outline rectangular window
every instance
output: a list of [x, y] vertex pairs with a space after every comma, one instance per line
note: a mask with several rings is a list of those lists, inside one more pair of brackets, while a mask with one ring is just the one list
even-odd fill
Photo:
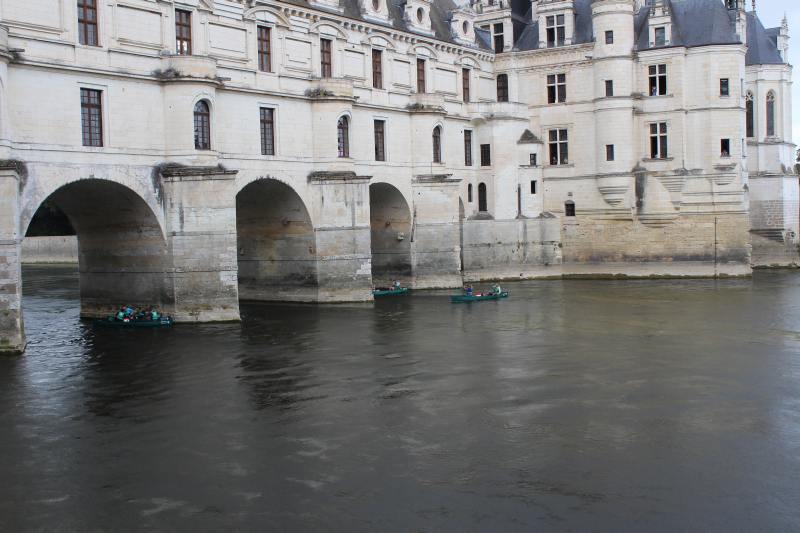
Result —
[[720, 96], [730, 96], [730, 88], [729, 79], [725, 78], [721, 79], [720, 80]]
[[275, 155], [275, 140], [274, 109], [270, 108], [260, 108], [261, 150], [262, 155]]
[[382, 77], [382, 50], [374, 49], [372, 51], [372, 66], [373, 88], [381, 89], [383, 88]]
[[730, 139], [721, 139], [721, 157], [730, 157]]
[[508, 89], [508, 78], [507, 74], [499, 74], [496, 81], [497, 91], [497, 102], [508, 102], [509, 98]]
[[605, 97], [609, 97], [613, 96], [614, 92], [613, 87], [613, 80], [605, 80]]
[[258, 26], [257, 32], [258, 56], [259, 70], [265, 72], [271, 72], [272, 69], [271, 64], [271, 28], [263, 26]]
[[377, 161], [386, 161], [385, 148], [385, 121], [381, 120], [374, 120], [374, 137], [375, 159]]
[[536, 180], [531, 180], [530, 183], [530, 193], [531, 195], [535, 195], [536, 194], [537, 182]]
[[78, 18], [79, 42], [83, 45], [98, 46], [98, 31], [97, 8], [97, 0], [77, 0]]
[[99, 147], [103, 147], [102, 118], [102, 92], [99, 90], [80, 88], [81, 106], [82, 144], [86, 146]]
[[177, 54], [182, 55], [192, 55], [192, 28], [191, 19], [192, 13], [189, 11], [175, 9], [176, 50]]
[[653, 123], [649, 125], [650, 131], [650, 157], [653, 159], [664, 159], [668, 157], [667, 132], [667, 122], [661, 122], [659, 123]]
[[606, 145], [606, 160], [609, 161], [614, 161], [615, 157], [614, 150], [614, 145]]
[[529, 158], [530, 166], [536, 167], [538, 164], [537, 158], [538, 160], [538, 158], [536, 153], [531, 153], [530, 155], [529, 153]]
[[502, 23], [498, 24], [493, 24], [493, 39], [494, 49], [495, 53], [501, 53], [504, 48], [504, 28]]
[[332, 78], [332, 41], [328, 39], [320, 39], [321, 67], [321, 78]]
[[548, 48], [565, 45], [565, 15], [560, 15], [550, 16], [546, 17], [546, 39]]
[[666, 64], [661, 64], [657, 65], [650, 65], [648, 70], [649, 74], [649, 92], [650, 96], [665, 95], [667, 94], [667, 68]]
[[470, 69], [462, 69], [462, 86], [463, 102], [470, 102]]
[[480, 150], [481, 166], [491, 166], [491, 151], [490, 144], [480, 144]]
[[566, 99], [566, 74], [552, 74], [547, 76], [547, 85], [548, 103], [563, 103]]
[[655, 39], [655, 43], [654, 41], [655, 46], [666, 46], [666, 27], [656, 27], [654, 31]]
[[417, 58], [417, 93], [421, 94], [426, 92], [425, 73], [425, 60]]
[[549, 131], [549, 147], [550, 165], [564, 165], [568, 164], [568, 138], [566, 129], [554, 129]]
[[605, 32], [605, 43], [608, 44], [613, 44], [614, 40], [614, 35], [613, 31], [609, 30], [608, 30], [606, 31]]
[[465, 162], [465, 166], [473, 166], [472, 151], [472, 130], [464, 130], [464, 148]]

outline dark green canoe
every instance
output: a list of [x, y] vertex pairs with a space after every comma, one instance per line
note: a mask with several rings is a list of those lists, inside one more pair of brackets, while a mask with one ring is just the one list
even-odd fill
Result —
[[410, 290], [404, 286], [400, 288], [377, 288], [372, 291], [374, 297], [378, 297], [400, 295], [405, 294]]
[[467, 303], [477, 301], [491, 300], [495, 300], [503, 298], [507, 298], [509, 294], [506, 290], [498, 294], [494, 293], [477, 295], [473, 295], [469, 296], [465, 294], [459, 295], [454, 295], [449, 298], [452, 303]]
[[95, 326], [127, 328], [148, 328], [167, 327], [171, 326], [173, 322], [171, 317], [162, 317], [156, 320], [135, 320], [127, 322], [119, 320], [112, 316], [110, 316], [105, 319], [95, 319], [93, 322]]

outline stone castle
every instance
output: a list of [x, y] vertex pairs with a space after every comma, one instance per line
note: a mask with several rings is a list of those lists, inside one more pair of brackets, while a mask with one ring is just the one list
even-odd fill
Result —
[[21, 302], [21, 242], [54, 209], [77, 233], [82, 314], [96, 317], [123, 303], [159, 306], [180, 321], [237, 320], [240, 300], [369, 301], [373, 285], [396, 278], [416, 288], [457, 287], [467, 280], [578, 276], [717, 276], [750, 274], [752, 267], [798, 263], [798, 178], [793, 172], [788, 24], [767, 30], [744, 0], [478, 0], [467, 6], [437, 0], [0, 0], [0, 351], [19, 351], [25, 346]]

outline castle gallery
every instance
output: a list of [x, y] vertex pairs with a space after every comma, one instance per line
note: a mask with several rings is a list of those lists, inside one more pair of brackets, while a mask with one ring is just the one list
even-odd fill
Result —
[[437, 0], [0, 0], [0, 288], [0, 345], [11, 351], [23, 345], [20, 264], [23, 239], [39, 218], [55, 211], [68, 220], [78, 239], [82, 311], [87, 316], [102, 314], [122, 302], [160, 305], [180, 321], [236, 320], [239, 299], [326, 301], [369, 300], [372, 286], [395, 278], [415, 288], [458, 287], [466, 280], [578, 276], [717, 276], [750, 274], [752, 267], [798, 263], [798, 180], [793, 167], [788, 24], [765, 29], [753, 6], [743, 0], [479, 0], [468, 6]]

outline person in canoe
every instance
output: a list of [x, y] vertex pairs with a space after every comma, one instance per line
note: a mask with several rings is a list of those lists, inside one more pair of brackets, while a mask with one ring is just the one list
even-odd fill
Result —
[[463, 289], [466, 296], [472, 296], [473, 294], [473, 288], [471, 284], [466, 284]]
[[159, 320], [160, 319], [160, 315], [156, 309], [155, 308], [151, 308], [150, 313], [150, 319], [153, 321]]
[[124, 320], [125, 316], [125, 308], [123, 305], [116, 314], [115, 317], [116, 319], [121, 321]]
[[401, 289], [401, 285], [399, 281], [398, 280], [394, 280], [392, 284], [392, 289], [397, 290]]
[[499, 284], [493, 284], [492, 287], [492, 293], [498, 295], [502, 294], [502, 290]]

